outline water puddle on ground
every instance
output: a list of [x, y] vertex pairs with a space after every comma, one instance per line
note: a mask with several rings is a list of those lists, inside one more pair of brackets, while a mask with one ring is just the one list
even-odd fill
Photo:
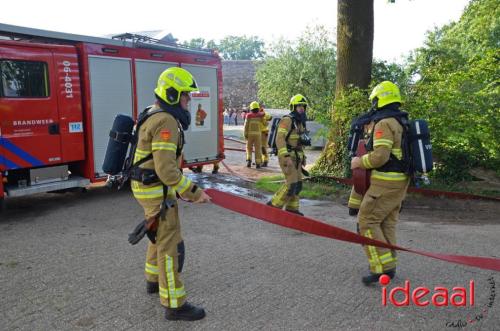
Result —
[[[264, 193], [255, 189], [253, 184], [237, 177], [223, 174], [214, 175], [206, 173], [197, 174], [196, 172], [191, 174], [187, 174], [188, 177], [203, 188], [211, 188], [245, 197], [252, 197], [264, 202], [270, 200], [273, 194], [269, 193]], [[324, 204], [325, 201], [312, 200], [308, 199], [301, 199], [300, 202], [302, 206], [311, 206]]]
[[245, 181], [237, 177], [229, 176], [221, 174], [214, 175], [202, 173], [203, 174], [188, 174], [187, 176], [202, 187], [216, 189], [225, 192], [234, 194], [245, 197], [252, 197], [262, 201], [266, 201], [270, 199], [271, 195], [263, 193], [254, 189], [253, 184]]

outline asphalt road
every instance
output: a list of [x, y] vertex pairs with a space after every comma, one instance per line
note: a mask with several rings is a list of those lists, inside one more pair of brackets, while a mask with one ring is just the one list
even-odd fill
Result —
[[[407, 307], [383, 306], [381, 286], [364, 287], [359, 280], [367, 270], [367, 262], [360, 246], [318, 237], [283, 228], [228, 211], [211, 204], [197, 205], [180, 202], [180, 210], [187, 255], [183, 276], [189, 301], [205, 306], [207, 317], [199, 322], [171, 322], [164, 320], [158, 296], [146, 294], [143, 274], [146, 238], [135, 247], [128, 244], [127, 235], [142, 218], [142, 210], [128, 191], [113, 192], [97, 187], [85, 193], [43, 194], [9, 200], [9, 210], [0, 216], [0, 330], [224, 330], [500, 330], [500, 301], [491, 284], [495, 282], [498, 294], [500, 273], [448, 263], [408, 253], [399, 253], [398, 274], [388, 287], [403, 286], [408, 279], [412, 290], [419, 286], [427, 286], [434, 294], [436, 285], [446, 287], [452, 293], [452, 287], [468, 287], [471, 279], [475, 281], [475, 305], [463, 307], [418, 307], [412, 303]], [[399, 227], [399, 244], [406, 247], [465, 255], [499, 256], [500, 221], [483, 223], [428, 222], [430, 210], [408, 209], [403, 213]], [[347, 215], [345, 205], [328, 201], [307, 201], [303, 208], [305, 215], [354, 231], [355, 219]], [[248, 189], [249, 184], [224, 175], [217, 177], [207, 174], [189, 175], [202, 184], [249, 196], [263, 202], [268, 196]]]

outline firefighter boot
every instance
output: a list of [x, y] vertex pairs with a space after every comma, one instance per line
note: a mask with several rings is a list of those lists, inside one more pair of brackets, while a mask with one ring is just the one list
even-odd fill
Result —
[[256, 164], [256, 168], [259, 169], [261, 168], [261, 165], [260, 164]]
[[216, 163], [213, 167], [212, 174], [218, 174], [219, 169], [219, 165], [217, 164]]
[[[362, 277], [362, 281], [364, 285], [369, 286], [370, 284], [378, 282], [380, 277], [383, 274], [380, 274], [370, 273], [369, 275]], [[395, 269], [388, 270], [382, 273], [386, 275], [387, 275], [392, 279], [394, 278], [396, 273], [396, 269], [394, 268]]]
[[199, 320], [205, 317], [205, 312], [203, 308], [194, 306], [186, 301], [180, 308], [166, 308], [166, 312], [165, 316], [167, 320], [177, 320], [192, 321]]
[[356, 216], [358, 214], [359, 210], [360, 209], [354, 208], [350, 208], [349, 206], [348, 210], [349, 208], [349, 215], [352, 216]]
[[275, 208], [282, 209], [280, 207], [273, 205], [272, 200], [269, 200], [266, 204], [267, 205]]
[[247, 160], [247, 167], [250, 168], [251, 166], [251, 160]]
[[264, 161], [262, 164], [262, 167], [268, 167], [268, 161]]
[[158, 293], [159, 291], [159, 283], [157, 282], [151, 282], [147, 281], [146, 288], [146, 292], [149, 294]]

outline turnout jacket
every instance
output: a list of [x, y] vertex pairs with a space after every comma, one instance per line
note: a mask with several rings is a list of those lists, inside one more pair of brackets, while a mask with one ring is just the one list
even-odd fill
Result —
[[269, 133], [269, 128], [268, 126], [269, 122], [272, 118], [272, 116], [268, 113], [264, 111], [260, 112], [264, 115], [262, 117], [261, 129], [262, 133], [266, 134]]
[[[156, 199], [161, 203], [164, 197], [164, 185], [168, 187], [168, 198], [175, 198], [175, 192], [184, 198], [193, 201], [198, 199], [201, 194], [201, 189], [196, 186], [192, 181], [183, 175], [180, 169], [182, 160], [182, 153], [184, 142], [182, 128], [174, 116], [166, 111], [161, 111], [152, 115], [141, 125], [138, 136], [137, 146], [134, 158], [134, 163], [146, 157], [152, 153], [153, 158], [140, 165], [140, 168], [147, 169], [154, 169], [159, 178], [159, 182], [148, 185], [145, 185], [138, 181], [132, 180], [132, 190], [136, 199], [151, 202]], [[153, 105], [149, 111], [152, 112], [158, 110], [159, 106]]]
[[252, 135], [255, 136], [260, 136], [262, 131], [261, 125], [264, 114], [260, 113], [261, 112], [255, 113], [250, 112], [246, 115], [245, 119], [244, 128], [244, 137], [247, 138]]
[[[278, 131], [276, 137], [276, 144], [278, 151], [278, 158], [281, 160], [286, 157], [290, 156], [293, 158], [297, 157], [302, 158], [304, 157], [303, 148], [299, 141], [301, 134], [305, 132], [305, 128], [300, 122], [296, 121], [294, 126], [292, 117], [287, 115], [282, 118], [279, 123], [278, 127]], [[288, 142], [287, 139], [287, 135], [288, 137]]]
[[370, 180], [372, 184], [377, 184], [381, 186], [394, 188], [405, 187], [408, 181], [408, 176], [401, 172], [387, 172], [376, 170], [388, 162], [390, 157], [391, 153], [398, 159], [401, 160], [403, 156], [401, 145], [402, 143], [403, 128], [396, 118], [385, 118], [376, 123], [372, 133], [373, 141], [373, 150], [362, 156], [361, 161], [361, 168], [366, 169], [372, 169]]

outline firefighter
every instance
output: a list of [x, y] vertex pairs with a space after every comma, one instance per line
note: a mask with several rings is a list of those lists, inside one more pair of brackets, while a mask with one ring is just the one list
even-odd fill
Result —
[[[402, 202], [405, 197], [410, 178], [404, 172], [403, 152], [402, 148], [403, 128], [395, 117], [386, 117], [376, 123], [370, 138], [372, 142], [367, 144], [368, 153], [360, 157], [354, 157], [351, 162], [351, 169], [359, 168], [366, 169], [372, 169], [370, 179], [371, 183], [369, 188], [362, 199], [358, 216], [359, 230], [363, 236], [391, 244], [396, 245], [396, 226]], [[362, 278], [362, 282], [366, 285], [377, 282], [381, 274], [386, 274], [391, 278], [395, 277], [397, 261], [396, 251], [385, 248], [381, 248], [369, 245], [364, 245], [364, 249], [369, 261], [370, 273]], [[377, 113], [385, 110], [399, 112], [401, 101], [399, 88], [394, 84], [386, 80], [374, 88], [369, 98]]]
[[252, 149], [254, 150], [255, 156], [255, 160], [256, 168], [260, 168], [262, 161], [262, 142], [261, 138], [262, 134], [261, 126], [263, 114], [259, 112], [260, 106], [258, 102], [254, 101], [249, 105], [250, 111], [246, 116], [244, 126], [244, 136], [247, 141], [246, 146], [246, 155], [247, 167], [251, 167], [252, 159]]
[[268, 129], [269, 123], [269, 122], [272, 118], [272, 117], [269, 113], [265, 112], [264, 108], [262, 106], [259, 111], [263, 114], [262, 119], [262, 129], [261, 127], [262, 134], [261, 138], [262, 146], [262, 167], [267, 167], [269, 160], [268, 145], [269, 127]]
[[297, 94], [291, 98], [289, 106], [291, 111], [290, 114], [283, 116], [278, 125], [278, 131], [276, 137], [276, 144], [278, 151], [278, 160], [286, 181], [278, 190], [267, 204], [274, 207], [283, 208], [288, 211], [303, 216], [299, 209], [299, 194], [302, 189], [302, 168], [305, 164], [305, 156], [303, 146], [310, 146], [310, 139], [306, 133], [306, 109], [308, 105], [307, 99], [302, 94]]
[[210, 199], [208, 195], [183, 175], [180, 169], [184, 139], [183, 131], [188, 129], [191, 119], [188, 106], [190, 99], [189, 92], [198, 90], [194, 77], [187, 70], [177, 67], [173, 67], [164, 71], [159, 77], [157, 86], [154, 91], [157, 100], [148, 112], [153, 114], [140, 126], [134, 163], [152, 154], [152, 158], [138, 166], [142, 178], [156, 176], [154, 182], [145, 184], [137, 180], [132, 180], [131, 186], [135, 197], [144, 210], [148, 229], [152, 230], [156, 229], [156, 243], [149, 242], [146, 255], [145, 272], [148, 293], [159, 293], [161, 304], [166, 307], [166, 320], [197, 320], [206, 316], [203, 308], [194, 306], [186, 301], [186, 293], [179, 275], [182, 270], [184, 261], [184, 243], [181, 235], [176, 194], [180, 195], [183, 199], [198, 203], [208, 202]]

